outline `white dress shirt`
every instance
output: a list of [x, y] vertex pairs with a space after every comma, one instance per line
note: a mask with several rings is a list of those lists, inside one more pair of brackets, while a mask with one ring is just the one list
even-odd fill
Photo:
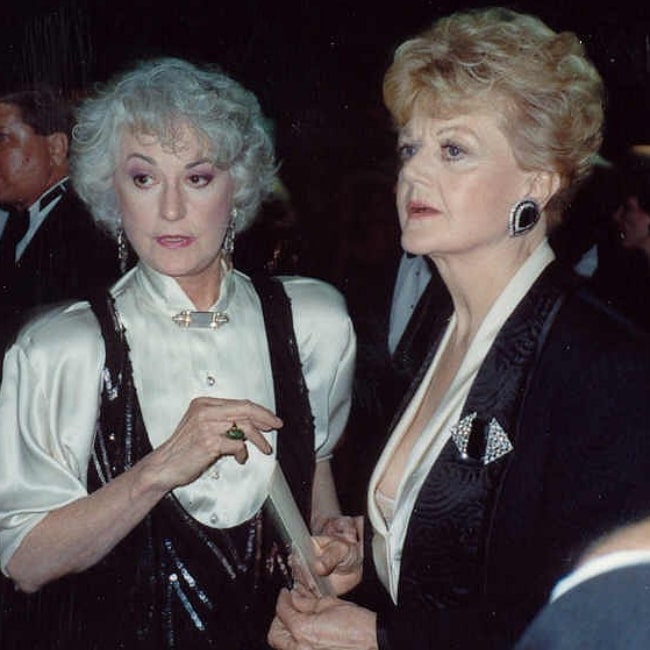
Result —
[[[25, 535], [50, 511], [86, 495], [86, 475], [98, 413], [105, 349], [99, 327], [87, 303], [81, 302], [54, 309], [26, 326], [6, 355], [0, 397], [1, 444], [0, 449], [0, 562], [3, 570]], [[117, 309], [126, 329], [138, 397], [151, 444], [155, 448], [169, 438], [195, 396], [248, 399], [274, 410], [274, 388], [260, 302], [249, 278], [235, 271], [224, 275], [219, 299], [212, 310], [228, 313], [230, 321], [216, 330], [178, 327], [171, 316], [194, 307], [175, 280], [140, 264], [112, 287]], [[292, 304], [296, 338], [315, 422], [317, 459], [328, 458], [346, 423], [349, 408], [356, 339], [340, 293], [327, 284], [308, 278], [281, 278]], [[231, 458], [223, 458], [192, 483], [173, 491], [188, 513], [205, 525], [222, 528], [237, 525], [252, 516], [265, 500], [274, 458], [265, 456], [249, 443], [249, 459], [243, 467]], [[266, 434], [275, 450], [276, 431]]]
[[390, 355], [394, 353], [422, 294], [430, 281], [432, 273], [425, 258], [421, 256], [410, 256], [403, 252], [399, 265], [392, 297], [389, 322], [388, 345]]
[[[56, 187], [66, 182], [69, 177], [64, 177], [57, 183], [48, 188], [28, 209], [29, 215], [29, 224], [27, 232], [16, 246], [16, 262], [18, 262], [29, 244], [44, 221], [63, 196], [59, 196], [46, 204], [42, 210], [40, 207], [40, 202], [43, 197]], [[8, 216], [8, 212], [0, 209], [0, 238], [2, 237]]]
[[546, 239], [527, 259], [496, 300], [485, 317], [447, 391], [442, 398], [438, 407], [412, 448], [394, 500], [395, 508], [390, 526], [384, 519], [377, 501], [377, 486], [402, 438], [416, 414], [442, 354], [455, 328], [455, 313], [451, 318], [437, 351], [417, 391], [395, 427], [379, 459], [371, 478], [368, 493], [368, 515], [373, 528], [373, 557], [378, 575], [394, 602], [398, 603], [398, 588], [402, 549], [409, 521], [421, 487], [444, 446], [451, 436], [453, 426], [458, 422], [473, 382], [490, 348], [503, 324], [543, 270], [555, 257]]

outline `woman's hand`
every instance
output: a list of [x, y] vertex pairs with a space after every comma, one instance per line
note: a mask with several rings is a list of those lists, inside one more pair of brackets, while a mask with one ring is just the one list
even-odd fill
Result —
[[377, 648], [376, 629], [376, 614], [352, 603], [336, 598], [329, 597], [318, 599], [310, 596], [299, 590], [292, 591], [282, 590], [276, 604], [276, 616], [268, 633], [268, 641], [271, 646], [279, 650], [373, 650]]
[[[81, 571], [95, 564], [129, 533], [171, 489], [191, 482], [221, 456], [232, 455], [240, 463], [247, 462], [246, 439], [266, 454], [272, 450], [261, 432], [281, 427], [283, 422], [266, 408], [245, 400], [228, 400], [203, 397], [193, 400], [171, 438], [126, 471], [117, 476], [91, 495], [76, 500], [47, 514], [27, 535], [9, 562], [8, 573], [22, 591], [34, 592], [48, 582], [67, 574]], [[234, 440], [225, 435], [234, 424], [245, 434], [246, 440]]]
[[[282, 420], [266, 408], [247, 400], [234, 400], [200, 397], [192, 401], [172, 436], [148, 457], [148, 472], [152, 479], [167, 490], [192, 482], [220, 457], [229, 455], [242, 465], [248, 459], [247, 441], [256, 446], [262, 453], [269, 454], [273, 449], [261, 433], [282, 427]], [[226, 434], [235, 424], [245, 435], [245, 439], [232, 439]]]
[[355, 517], [341, 516], [328, 519], [322, 529], [320, 534], [314, 538], [317, 547], [316, 554], [315, 571], [320, 575], [329, 576], [330, 582], [337, 595], [346, 593], [352, 589], [361, 581], [363, 566], [363, 517]]

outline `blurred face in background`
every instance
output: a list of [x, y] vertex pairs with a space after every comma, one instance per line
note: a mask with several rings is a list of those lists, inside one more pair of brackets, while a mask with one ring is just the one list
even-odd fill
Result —
[[61, 132], [47, 136], [36, 134], [32, 128], [23, 121], [19, 107], [11, 104], [0, 103], [0, 203], [20, 208], [26, 208], [35, 202], [46, 189], [58, 182], [65, 172], [61, 167], [65, 162], [65, 157], [67, 145], [67, 137]]
[[619, 230], [622, 245], [626, 248], [642, 248], [650, 243], [650, 216], [641, 206], [637, 198], [633, 196], [629, 196], [614, 213], [613, 218]]

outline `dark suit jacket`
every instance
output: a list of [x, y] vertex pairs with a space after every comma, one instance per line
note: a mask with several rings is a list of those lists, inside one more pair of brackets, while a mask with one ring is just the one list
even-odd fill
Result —
[[463, 457], [450, 439], [423, 484], [410, 519], [402, 553], [398, 605], [380, 611], [378, 630], [381, 649], [467, 648], [476, 649], [510, 648], [545, 602], [554, 583], [570, 569], [578, 554], [591, 540], [621, 524], [650, 513], [650, 344], [646, 337], [565, 279], [556, 264], [550, 266], [504, 325], [475, 379], [463, 413], [476, 412], [485, 423], [496, 416], [513, 442], [514, 451], [489, 464]]
[[0, 342], [6, 344], [21, 323], [27, 318], [34, 308], [44, 304], [64, 300], [84, 298], [94, 286], [106, 286], [116, 280], [119, 274], [116, 245], [110, 237], [98, 228], [81, 201], [72, 190], [68, 189], [37, 231], [21, 257], [10, 287], [0, 298]]
[[650, 564], [645, 563], [609, 571], [580, 584], [543, 609], [517, 644], [514, 650], [647, 650], [650, 646]]

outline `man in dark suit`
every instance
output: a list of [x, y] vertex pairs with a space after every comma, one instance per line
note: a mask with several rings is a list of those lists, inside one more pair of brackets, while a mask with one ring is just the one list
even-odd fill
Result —
[[5, 345], [21, 322], [34, 308], [45, 303], [85, 297], [93, 287], [110, 283], [118, 277], [117, 247], [110, 237], [98, 229], [81, 202], [71, 189], [68, 177], [68, 149], [72, 120], [67, 104], [53, 90], [40, 88], [0, 94], [0, 344]]
[[[85, 297], [96, 286], [107, 285], [117, 279], [119, 272], [116, 244], [95, 226], [93, 219], [71, 188], [68, 178], [68, 147], [72, 123], [71, 112], [65, 102], [49, 89], [28, 89], [0, 95], [0, 355], [12, 339], [20, 325], [37, 307], [46, 303]], [[3, 621], [12, 607], [12, 586], [4, 577], [0, 577], [0, 605]], [[0, 362], [0, 380], [2, 376], [2, 366]]]
[[515, 650], [646, 650], [650, 647], [650, 520], [645, 520], [617, 531], [596, 544], [576, 569], [556, 586], [552, 600], [535, 619], [516, 646]]

